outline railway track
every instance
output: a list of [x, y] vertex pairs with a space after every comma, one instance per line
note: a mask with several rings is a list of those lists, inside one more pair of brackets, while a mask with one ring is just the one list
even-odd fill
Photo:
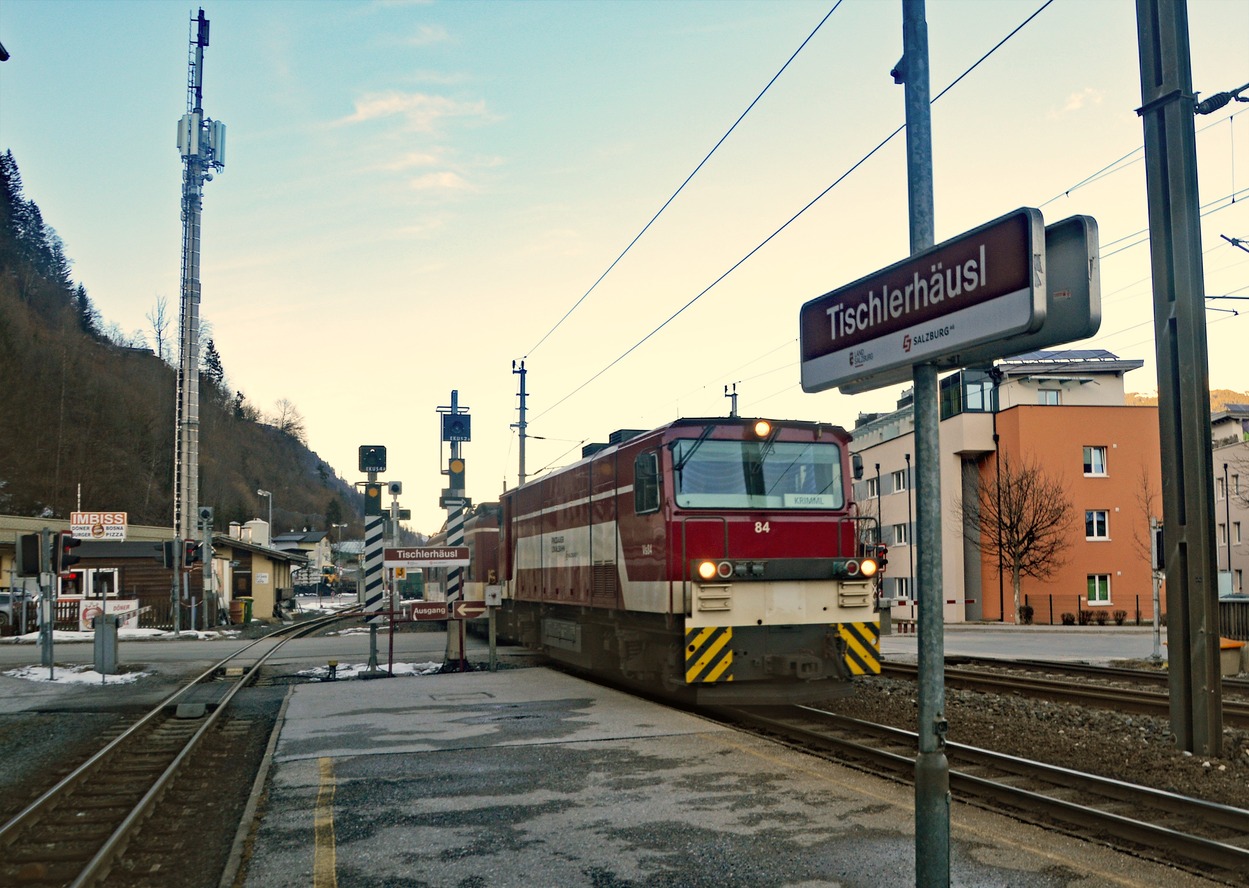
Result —
[[[1169, 698], [1166, 675], [1136, 670], [1101, 670], [1096, 667], [1080, 667], [1068, 671], [1069, 678], [1040, 677], [1033, 672], [988, 671], [947, 665], [944, 675], [945, 686], [991, 693], [1012, 693], [1059, 702], [1098, 706], [1149, 715], [1165, 717], [1169, 714]], [[1230, 726], [1249, 727], [1249, 701], [1225, 696], [1222, 705], [1224, 723]], [[890, 662], [882, 666], [882, 675], [913, 680], [918, 677], [918, 665]], [[1064, 664], [1037, 664], [1026, 668], [1043, 670], [1048, 674], [1061, 673], [1067, 668]], [[1018, 667], [1022, 664], [996, 661], [994, 667], [1000, 670]], [[1226, 682], [1225, 688], [1242, 692], [1243, 683]]]
[[[945, 750], [949, 763], [950, 790], [954, 798], [1088, 840], [1101, 842], [1147, 859], [1158, 861], [1231, 885], [1244, 885], [1249, 878], [1249, 811], [960, 744], [948, 743]], [[761, 710], [722, 710], [719, 715], [733, 724], [766, 734], [792, 746], [907, 783], [913, 783], [917, 738], [913, 732], [843, 717], [814, 707], [800, 706]]]
[[[190, 817], [190, 824], [210, 813], [214, 764], [220, 764], [247, 725], [247, 720], [226, 717], [235, 695], [255, 679], [262, 665], [289, 640], [307, 635], [344, 617], [341, 613], [283, 628], [238, 650], [201, 673], [130, 726], [0, 828], [0, 885], [84, 888], [108, 881], [128, 885], [166, 885], [171, 874], [159, 857], [177, 856], [179, 842], [194, 841], [194, 830], [178, 829], [177, 819]], [[172, 796], [175, 784], [198, 784], [198, 801], [182, 801], [182, 811], [151, 823], [156, 807]], [[160, 836], [145, 844], [160, 847], [157, 859], [134, 838], [148, 825]], [[124, 853], [130, 866], [126, 873], [115, 872]], [[196, 798], [194, 788], [186, 799]]]

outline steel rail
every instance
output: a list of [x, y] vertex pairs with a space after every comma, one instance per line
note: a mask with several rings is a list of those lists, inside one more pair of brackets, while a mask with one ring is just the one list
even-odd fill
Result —
[[[1044, 826], [1056, 823], [1094, 829], [1119, 841], [1124, 850], [1147, 858], [1152, 850], [1165, 850], [1170, 855], [1152, 855], [1174, 865], [1180, 859], [1191, 865], [1204, 865], [1243, 878], [1249, 874], [1249, 848], [1165, 826], [1165, 822], [1176, 820], [1216, 827], [1242, 840], [1249, 836], [1249, 811], [960, 744], [947, 743], [945, 749], [950, 761], [950, 787], [959, 797]], [[917, 735], [913, 732], [849, 718], [808, 706], [798, 706], [806, 718], [819, 719], [818, 729], [797, 724], [791, 715], [768, 716], [760, 712], [729, 711], [728, 719], [774, 732], [805, 749], [823, 747], [854, 759], [878, 774], [883, 767], [902, 782], [913, 783]], [[1133, 811], [1159, 811], [1158, 823], [1048, 795], [1035, 784], [1049, 785], [1057, 792], [1075, 790], [1099, 797], [1106, 807], [1129, 805]], [[1003, 773], [1004, 780], [967, 771], [974, 767], [995, 769]], [[1013, 778], [1027, 780], [1034, 788], [1024, 788], [1004, 781]], [[853, 737], [829, 734], [830, 729], [850, 733]], [[885, 745], [907, 752], [889, 751]]]
[[188, 738], [180, 751], [71, 884], [71, 888], [82, 888], [104, 875], [116, 852], [123, 850], [129, 833], [145, 816], [199, 742], [215, 724], [237, 692], [252, 680], [261, 666], [288, 642], [352, 614], [348, 611], [281, 628], [244, 646], [217, 662], [156, 705], [150, 711], [32, 802], [0, 828], [0, 847], [12, 846], [23, 829], [55, 802], [80, 785], [82, 781], [142, 730], [193, 689], [217, 674], [220, 669], [259, 645], [274, 642], [233, 685], [194, 734]]
[[[1118, 687], [1100, 687], [1081, 682], [946, 667], [945, 678], [947, 686], [990, 692], [1016, 692], [1031, 697], [1043, 697], [1063, 702], [1088, 703], [1122, 711], [1126, 710], [1148, 715], [1165, 716], [1169, 711], [1169, 696], [1166, 692]], [[1231, 724], [1249, 724], [1249, 703], [1234, 699], [1222, 699], [1223, 717]], [[916, 664], [887, 663], [882, 668], [882, 675], [892, 675], [913, 680], [919, 673]], [[1001, 663], [1002, 668], [1011, 668], [1011, 663]]]

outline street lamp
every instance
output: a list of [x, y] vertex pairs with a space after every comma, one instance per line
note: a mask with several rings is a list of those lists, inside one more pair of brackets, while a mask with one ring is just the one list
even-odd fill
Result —
[[267, 497], [269, 506], [268, 517], [270, 538], [272, 538], [272, 516], [273, 500], [271, 492], [263, 489], [257, 489], [257, 495], [261, 497]]
[[341, 537], [342, 529], [348, 526], [346, 523], [334, 523], [330, 526], [338, 530], [338, 545], [333, 554], [334, 571], [337, 585], [333, 591], [337, 592], [341, 587], [341, 574], [339, 570], [339, 558], [341, 555]]

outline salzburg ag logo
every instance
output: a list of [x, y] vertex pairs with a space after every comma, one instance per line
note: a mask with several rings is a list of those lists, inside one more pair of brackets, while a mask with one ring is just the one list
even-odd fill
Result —
[[912, 345], [912, 340], [909, 333], [904, 336], [902, 346], [905, 353], [909, 353], [911, 349]]

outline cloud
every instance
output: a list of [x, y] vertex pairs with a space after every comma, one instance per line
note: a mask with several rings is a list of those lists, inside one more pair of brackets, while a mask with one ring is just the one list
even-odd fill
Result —
[[1068, 97], [1062, 111], [1068, 112], [1081, 110], [1088, 105], [1097, 105], [1101, 104], [1103, 97], [1102, 92], [1091, 87], [1088, 87], [1081, 91], [1073, 94]]
[[414, 190], [429, 191], [465, 191], [472, 190], [472, 186], [464, 178], [454, 171], [432, 172], [409, 180], [409, 187]]
[[437, 154], [430, 152], [408, 152], [402, 155], [377, 165], [378, 169], [388, 171], [402, 171], [417, 167], [428, 167], [437, 165], [443, 160]]
[[451, 118], [485, 118], [487, 114], [484, 101], [462, 102], [445, 97], [420, 93], [406, 93], [394, 91], [364, 95], [356, 100], [354, 113], [336, 121], [341, 125], [364, 123], [378, 120], [400, 118], [410, 130], [421, 132], [433, 132], [441, 121]]
[[421, 25], [415, 35], [403, 41], [409, 46], [427, 46], [450, 41], [450, 36], [444, 27], [436, 25]]

